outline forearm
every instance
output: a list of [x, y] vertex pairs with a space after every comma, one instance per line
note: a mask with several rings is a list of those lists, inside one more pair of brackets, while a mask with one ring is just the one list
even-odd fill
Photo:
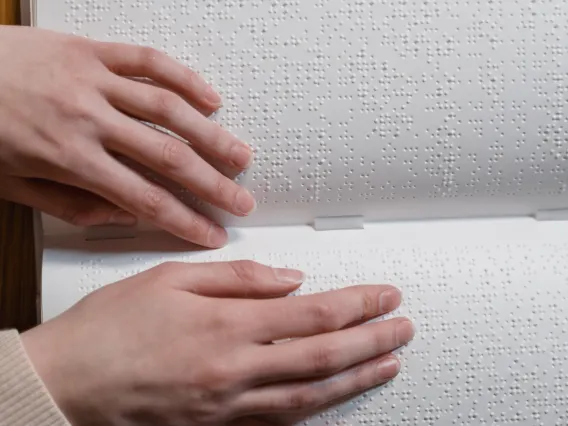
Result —
[[16, 331], [0, 331], [0, 425], [21, 426], [65, 426], [69, 424], [52, 399], [33, 367], [22, 345], [20, 337]]

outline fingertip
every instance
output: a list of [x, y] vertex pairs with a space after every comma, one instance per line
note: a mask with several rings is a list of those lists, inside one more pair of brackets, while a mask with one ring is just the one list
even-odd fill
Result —
[[256, 201], [250, 192], [246, 188], [241, 187], [236, 194], [234, 202], [233, 207], [236, 213], [240, 216], [247, 216], [253, 213], [257, 209], [257, 205]]
[[401, 291], [397, 288], [389, 285], [380, 293], [379, 298], [379, 310], [381, 314], [387, 313], [392, 311], [399, 307], [401, 303], [402, 299], [402, 295]]
[[401, 364], [399, 359], [394, 355], [390, 354], [382, 358], [381, 358], [377, 364], [378, 374], [380, 381], [387, 381], [392, 379], [398, 375], [401, 369]]
[[225, 246], [228, 242], [228, 234], [226, 230], [220, 226], [216, 224], [211, 224], [209, 230], [207, 238], [207, 245], [211, 248], [219, 249]]
[[409, 318], [401, 318], [396, 326], [396, 333], [395, 331], [396, 339], [396, 346], [399, 347], [405, 345], [414, 339], [416, 330], [413, 323]]
[[249, 168], [252, 164], [254, 160], [254, 153], [252, 149], [247, 145], [242, 142], [235, 140], [229, 152], [229, 160], [233, 165], [235, 167], [240, 170], [245, 170]]
[[304, 281], [306, 277], [305, 273], [299, 270], [294, 269], [282, 268], [275, 268], [274, 273], [278, 283], [283, 284], [290, 286], [299, 287]]
[[205, 93], [205, 99], [209, 106], [215, 110], [219, 109], [222, 105], [222, 99], [220, 95], [209, 85], [208, 84]]

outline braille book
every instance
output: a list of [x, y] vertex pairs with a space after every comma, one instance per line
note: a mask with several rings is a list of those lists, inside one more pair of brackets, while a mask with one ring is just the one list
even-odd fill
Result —
[[255, 164], [236, 179], [254, 194], [259, 209], [248, 218], [236, 218], [195, 200], [186, 190], [175, 190], [179, 197], [228, 227], [231, 241], [223, 250], [200, 250], [143, 223], [133, 229], [78, 229], [48, 217], [42, 217], [42, 320], [52, 318], [95, 289], [169, 260], [196, 262], [238, 259], [251, 259], [276, 266], [300, 267], [308, 275], [299, 295], [364, 283], [391, 283], [402, 289], [405, 301], [395, 315], [407, 315], [417, 324], [417, 338], [400, 352], [402, 372], [393, 382], [309, 419], [307, 425], [442, 425], [568, 425], [568, 42], [568, 2], [560, 0], [376, 0], [248, 1], [176, 0], [53, 0], [35, 2], [31, 25], [105, 40], [150, 45], [162, 50], [198, 72], [221, 92], [225, 104], [212, 119], [254, 148]]

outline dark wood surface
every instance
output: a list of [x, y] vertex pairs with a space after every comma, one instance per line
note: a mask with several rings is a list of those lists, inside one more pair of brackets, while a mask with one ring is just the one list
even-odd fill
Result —
[[[36, 276], [34, 254], [33, 210], [29, 208], [0, 200], [0, 329], [13, 328], [24, 331], [38, 324], [36, 304]], [[19, 20], [18, 0], [0, 0], [0, 24], [17, 24]], [[0, 134], [2, 124], [0, 121]]]
[[19, 19], [19, 0], [0, 0], [0, 24], [11, 24], [9, 25], [17, 24]]

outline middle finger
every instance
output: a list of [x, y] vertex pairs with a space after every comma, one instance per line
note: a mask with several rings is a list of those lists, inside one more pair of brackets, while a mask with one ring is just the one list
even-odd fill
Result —
[[250, 322], [257, 325], [250, 330], [253, 338], [260, 343], [265, 343], [290, 338], [311, 336], [335, 331], [358, 322], [364, 322], [389, 312], [397, 308], [401, 301], [401, 292], [391, 285], [359, 285], [323, 293], [253, 302], [248, 314], [252, 316]]

